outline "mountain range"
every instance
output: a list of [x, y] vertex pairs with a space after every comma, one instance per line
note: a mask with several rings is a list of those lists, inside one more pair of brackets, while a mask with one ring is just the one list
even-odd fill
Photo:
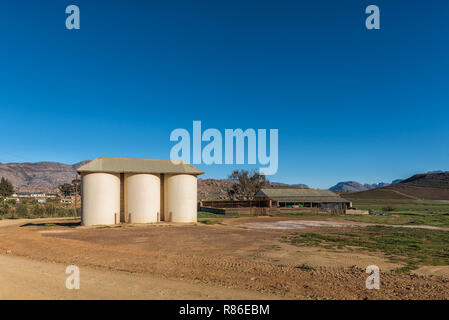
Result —
[[[56, 162], [52, 162], [0, 163], [0, 177], [5, 177], [14, 185], [16, 192], [33, 192], [37, 191], [50, 192], [57, 191], [59, 185], [66, 183], [70, 183], [75, 177], [76, 169], [90, 161], [90, 159], [73, 164], [67, 164]], [[423, 198], [428, 198], [449, 199], [449, 172], [437, 171], [422, 174], [418, 174], [404, 180], [398, 179], [388, 183], [361, 184], [355, 181], [340, 182], [328, 189], [335, 191], [349, 193], [360, 192], [369, 195], [370, 190], [388, 190], [410, 195], [410, 197]], [[198, 181], [198, 199], [227, 199], [227, 190], [232, 186], [233, 182], [228, 179], [200, 179]], [[270, 186], [296, 188], [310, 188], [304, 184], [289, 184], [278, 182], [272, 182]]]
[[12, 183], [17, 193], [18, 192], [33, 192], [37, 191], [48, 192], [56, 191], [59, 185], [70, 182], [75, 179], [75, 175], [76, 169], [90, 161], [86, 160], [71, 165], [57, 162], [42, 162], [8, 163], [6, 164], [0, 163], [0, 177], [4, 177]]
[[352, 181], [340, 182], [328, 189], [333, 191], [348, 192], [358, 192], [363, 191], [370, 190], [396, 184], [402, 181], [402, 179], [396, 179], [390, 183], [380, 182], [381, 183], [367, 184], [362, 184], [358, 182], [354, 181]]
[[436, 172], [430, 172], [422, 174], [417, 174], [398, 183], [394, 184], [388, 186], [370, 190], [352, 193], [348, 192], [342, 196], [348, 199], [403, 199], [426, 200], [449, 200], [449, 172], [438, 171]]

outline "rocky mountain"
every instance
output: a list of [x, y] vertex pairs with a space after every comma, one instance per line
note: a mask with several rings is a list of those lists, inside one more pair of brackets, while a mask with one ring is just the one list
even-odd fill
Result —
[[390, 190], [413, 197], [417, 199], [432, 200], [449, 200], [449, 172], [437, 171], [421, 174], [417, 174], [394, 185], [388, 187]]
[[5, 177], [13, 184], [16, 192], [29, 192], [40, 191], [51, 192], [57, 190], [58, 185], [65, 183], [70, 183], [75, 177], [76, 169], [90, 161], [88, 160], [73, 164], [67, 164], [56, 162], [14, 163], [0, 163], [0, 177]]
[[[233, 183], [230, 179], [204, 179], [198, 178], [198, 200], [225, 200], [229, 199], [227, 191], [232, 187]], [[290, 184], [275, 182], [270, 182], [271, 187], [280, 187], [303, 188], [308, 188], [308, 186], [304, 184]]]
[[416, 174], [411, 177], [400, 182], [400, 185], [405, 185], [421, 187], [442, 188], [449, 188], [449, 172], [437, 171], [433, 171], [435, 172], [430, 172], [422, 174]]
[[271, 186], [276, 187], [282, 187], [299, 188], [308, 189], [309, 187], [308, 185], [302, 184], [289, 184], [277, 182], [271, 182]]
[[[76, 169], [90, 161], [90, 159], [73, 164], [66, 164], [57, 162], [13, 163], [0, 164], [0, 177], [4, 177], [12, 183], [16, 192], [53, 192], [57, 191], [58, 186], [64, 183], [70, 183], [75, 177]], [[198, 199], [219, 200], [228, 198], [227, 191], [232, 186], [233, 182], [227, 179], [204, 179], [198, 178]], [[282, 183], [273, 183], [273, 186], [278, 186], [308, 188], [302, 184], [296, 184], [290, 185]]]
[[233, 184], [232, 180], [224, 179], [204, 179], [198, 178], [198, 188], [197, 190], [198, 200], [223, 200], [228, 199], [228, 195], [227, 191]]
[[389, 183], [384, 183], [384, 182], [372, 184], [362, 184], [358, 182], [354, 181], [348, 181], [344, 182], [340, 182], [328, 189], [333, 191], [348, 192], [357, 192], [369, 190], [384, 187], [390, 185]]
[[449, 172], [437, 171], [421, 174], [417, 174], [409, 178], [385, 187], [352, 193], [346, 193], [345, 196], [351, 199], [378, 199], [403, 199], [426, 200], [449, 200]]
[[[341, 192], [357, 192], [366, 191], [379, 188], [396, 185], [396, 184], [403, 183], [410, 185], [412, 183], [415, 185], [424, 185], [427, 187], [438, 185], [446, 185], [446, 182], [440, 182], [449, 172], [439, 171], [433, 171], [422, 174], [418, 174], [411, 177], [407, 179], [396, 179], [389, 183], [379, 182], [381, 183], [367, 184], [362, 184], [358, 182], [354, 181], [350, 181], [340, 182], [328, 189], [330, 190]], [[404, 184], [400, 185], [404, 187]]]
[[[90, 161], [88, 160], [73, 164], [67, 164], [56, 162], [14, 163], [0, 163], [0, 177], [5, 177], [14, 185], [16, 192], [39, 191], [53, 192], [57, 190], [58, 185], [71, 182], [75, 176], [76, 169]], [[341, 182], [330, 188], [332, 191], [353, 193], [360, 192], [368, 192], [372, 190], [387, 190], [394, 191], [395, 194], [401, 194], [418, 199], [449, 199], [449, 172], [437, 171], [422, 174], [418, 174], [404, 180], [399, 179], [395, 180], [391, 183], [363, 184], [353, 181]], [[198, 180], [198, 200], [211, 200], [228, 199], [227, 190], [232, 187], [233, 181], [226, 179], [199, 179]], [[279, 182], [272, 182], [271, 187], [283, 187], [308, 188], [308, 186], [303, 184], [287, 184]]]

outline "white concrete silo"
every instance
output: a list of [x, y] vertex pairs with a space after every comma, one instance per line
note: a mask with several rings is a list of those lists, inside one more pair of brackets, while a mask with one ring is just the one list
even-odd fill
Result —
[[103, 173], [97, 172], [99, 173], [92, 173], [82, 174], [82, 225], [108, 225], [116, 223], [116, 218], [120, 213], [120, 174]]
[[132, 223], [155, 223], [160, 220], [161, 196], [160, 186], [161, 186], [160, 176], [157, 174], [137, 174], [127, 173], [125, 176], [125, 214], [129, 223], [130, 219]]
[[165, 175], [165, 200], [166, 198], [164, 220], [174, 222], [197, 222], [197, 179], [195, 175], [185, 174], [176, 174], [174, 175]]

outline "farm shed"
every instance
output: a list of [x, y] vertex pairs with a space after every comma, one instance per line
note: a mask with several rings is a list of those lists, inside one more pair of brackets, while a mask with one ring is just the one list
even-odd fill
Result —
[[255, 200], [267, 200], [271, 201], [271, 207], [294, 207], [317, 208], [327, 210], [344, 210], [350, 208], [353, 204], [349, 201], [342, 198], [337, 194], [329, 190], [311, 189], [287, 188], [263, 188], [255, 196]]
[[77, 171], [81, 176], [81, 225], [110, 225], [122, 222], [135, 223], [156, 223], [160, 221], [179, 222], [197, 222], [197, 175], [205, 173], [189, 164], [181, 162], [176, 164], [170, 160], [150, 159], [112, 158], [103, 157], [94, 160], [81, 167]]

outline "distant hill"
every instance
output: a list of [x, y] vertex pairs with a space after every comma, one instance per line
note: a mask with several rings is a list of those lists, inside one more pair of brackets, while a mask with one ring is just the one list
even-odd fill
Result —
[[393, 180], [391, 184], [392, 185], [396, 184], [404, 180], [402, 179], [395, 179], [397, 180]]
[[233, 184], [232, 180], [224, 179], [204, 179], [198, 178], [198, 185], [197, 190], [198, 200], [223, 200], [228, 199], [228, 195], [227, 191]]
[[277, 182], [271, 182], [271, 186], [274, 187], [282, 187], [299, 188], [303, 188], [308, 189], [309, 187], [308, 185], [302, 184], [289, 184]]
[[371, 190], [346, 194], [344, 197], [362, 199], [411, 199], [434, 200], [449, 200], [449, 172], [436, 171], [438, 172], [432, 172], [415, 175], [409, 178], [388, 186]]
[[437, 171], [439, 172], [431, 172], [423, 174], [417, 174], [405, 180], [401, 181], [399, 185], [405, 185], [422, 187], [439, 188], [449, 188], [449, 172]]
[[[198, 178], [198, 200], [224, 200], [228, 199], [228, 190], [232, 187], [233, 183], [230, 179], [204, 179]], [[277, 187], [300, 188], [308, 188], [308, 186], [304, 184], [288, 184], [276, 182], [271, 182], [271, 187]]]
[[12, 183], [15, 188], [16, 192], [25, 191], [55, 191], [60, 184], [69, 183], [75, 178], [76, 169], [90, 161], [88, 160], [73, 164], [65, 164], [57, 162], [14, 163], [0, 164], [0, 177], [5, 177]]
[[[57, 191], [58, 186], [64, 183], [70, 183], [75, 177], [76, 169], [90, 161], [90, 159], [73, 164], [67, 164], [56, 162], [14, 163], [0, 164], [0, 178], [5, 176], [13, 185], [16, 192], [52, 192]], [[198, 178], [198, 200], [216, 200], [228, 198], [227, 190], [232, 187], [233, 181], [226, 179], [204, 179]], [[287, 184], [274, 182], [272, 186], [279, 186], [303, 188], [308, 188], [308, 186], [303, 184]]]
[[[385, 183], [371, 184], [362, 184], [355, 181], [340, 182], [329, 189], [333, 191], [345, 193], [344, 197], [352, 198], [375, 199], [416, 199], [439, 200], [449, 200], [449, 172], [437, 171], [422, 174], [418, 174], [404, 180], [395, 180], [390, 184]], [[76, 169], [90, 161], [86, 160], [73, 164], [67, 164], [55, 162], [15, 163], [0, 164], [0, 177], [5, 177], [14, 185], [16, 192], [37, 191], [56, 191], [59, 184], [71, 182], [75, 176]], [[227, 179], [200, 179], [198, 181], [198, 199], [209, 200], [227, 199], [227, 190], [232, 186], [233, 182]], [[276, 187], [309, 188], [304, 184], [288, 184], [277, 182], [272, 182], [271, 186]]]
[[329, 189], [329, 190], [342, 192], [357, 192], [369, 190], [379, 188], [390, 185], [390, 184], [382, 182], [381, 183], [373, 184], [362, 184], [358, 182], [354, 181], [348, 181], [344, 182], [340, 182], [338, 183], [334, 186], [330, 188]]

